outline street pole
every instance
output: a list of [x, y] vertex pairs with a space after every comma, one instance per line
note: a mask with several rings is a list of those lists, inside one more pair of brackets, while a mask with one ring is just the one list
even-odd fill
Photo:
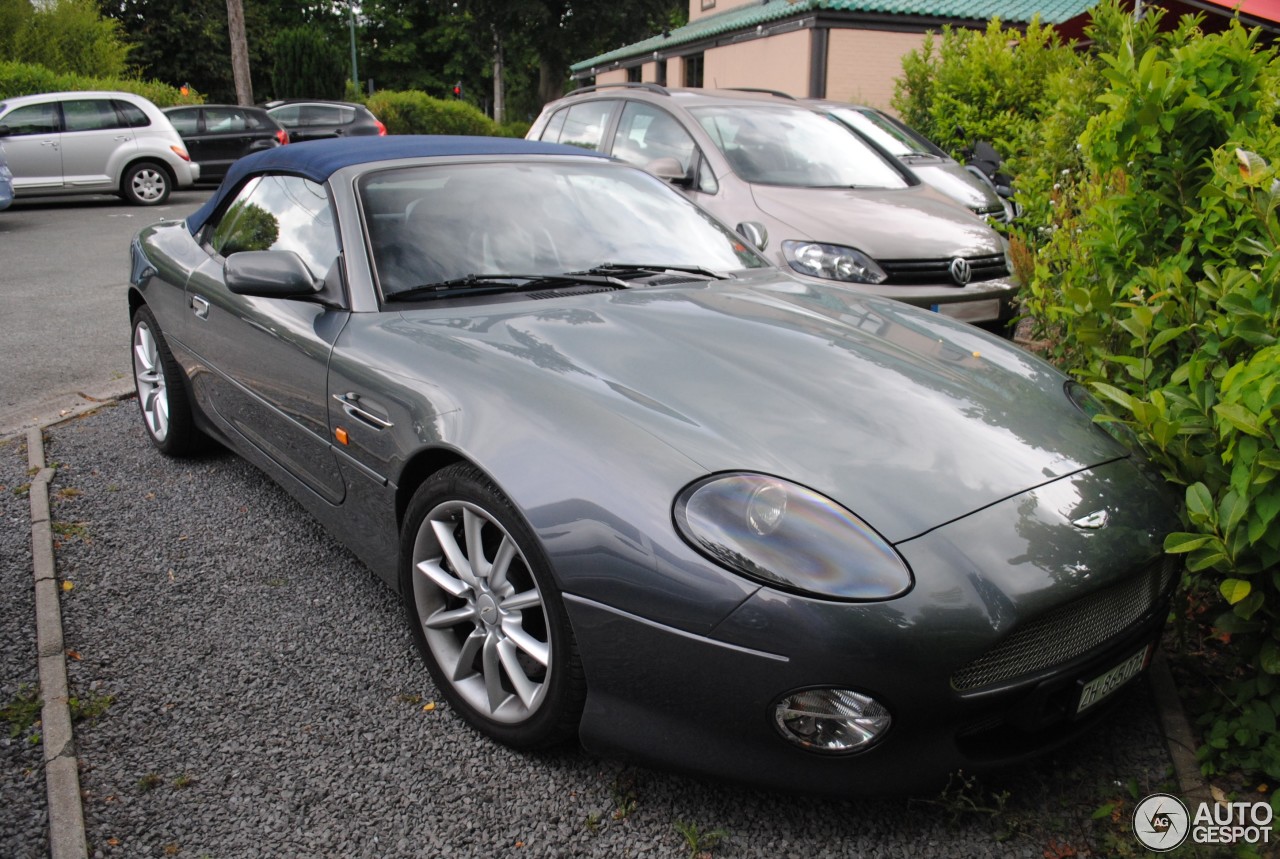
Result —
[[354, 2], [349, 5], [349, 11], [351, 62], [351, 77], [352, 83], [357, 93], [361, 90], [360, 83], [360, 79], [358, 75], [355, 28], [354, 6]]

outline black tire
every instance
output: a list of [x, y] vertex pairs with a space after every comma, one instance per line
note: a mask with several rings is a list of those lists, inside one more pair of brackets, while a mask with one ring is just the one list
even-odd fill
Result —
[[442, 469], [417, 489], [409, 505], [401, 535], [401, 587], [406, 616], [416, 644], [442, 697], [476, 730], [506, 745], [523, 750], [549, 747], [576, 736], [587, 691], [581, 661], [563, 602], [540, 544], [513, 506], [481, 471], [465, 463]]
[[173, 180], [164, 166], [156, 162], [143, 161], [132, 165], [122, 175], [120, 193], [127, 201], [136, 205], [149, 206], [162, 204], [168, 199], [173, 184]]
[[170, 352], [153, 314], [145, 304], [134, 312], [131, 329], [131, 354], [139, 408], [148, 435], [159, 450], [167, 456], [182, 457], [197, 453], [203, 447], [204, 437], [195, 425], [182, 371]]

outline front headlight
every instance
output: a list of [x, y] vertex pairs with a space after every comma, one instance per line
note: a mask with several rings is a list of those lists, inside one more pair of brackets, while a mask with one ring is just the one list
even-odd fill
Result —
[[816, 277], [846, 282], [874, 284], [883, 283], [888, 276], [875, 261], [865, 254], [852, 248], [813, 242], [783, 241], [782, 248], [785, 257], [792, 268], [804, 274]]
[[676, 499], [673, 513], [679, 533], [697, 551], [726, 568], [780, 589], [842, 600], [885, 600], [905, 594], [913, 584], [910, 569], [893, 547], [863, 521], [833, 501], [802, 486], [762, 474], [739, 472], [712, 476], [689, 485]]

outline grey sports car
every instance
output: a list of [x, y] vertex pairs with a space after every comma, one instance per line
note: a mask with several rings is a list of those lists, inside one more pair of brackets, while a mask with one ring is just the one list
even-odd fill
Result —
[[1094, 726], [1149, 661], [1178, 571], [1161, 554], [1163, 535], [1176, 526], [1169, 495], [1082, 389], [1039, 360], [976, 329], [918, 308], [790, 278], [659, 179], [603, 156], [557, 145], [502, 139], [389, 137], [320, 142], [271, 150], [238, 161], [216, 195], [189, 220], [145, 228], [132, 243], [132, 347], [142, 419], [160, 452], [182, 456], [213, 436], [284, 486], [398, 593], [425, 663], [449, 707], [483, 734], [520, 749], [577, 739], [590, 750], [787, 789], [844, 793], [912, 791], [958, 768], [978, 771], [1025, 759]]

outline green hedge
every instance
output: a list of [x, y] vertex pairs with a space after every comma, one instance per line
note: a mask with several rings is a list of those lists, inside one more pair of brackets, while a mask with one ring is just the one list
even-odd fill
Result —
[[506, 123], [500, 126], [474, 106], [462, 101], [436, 99], [420, 91], [378, 91], [365, 100], [366, 106], [384, 123], [391, 134], [438, 134], [523, 137], [529, 126], [525, 123]]
[[160, 83], [135, 79], [112, 79], [57, 73], [42, 66], [0, 60], [0, 99], [47, 92], [98, 90], [130, 92], [144, 97], [161, 107], [185, 103], [202, 103], [203, 97], [198, 94], [183, 96], [178, 88]]

